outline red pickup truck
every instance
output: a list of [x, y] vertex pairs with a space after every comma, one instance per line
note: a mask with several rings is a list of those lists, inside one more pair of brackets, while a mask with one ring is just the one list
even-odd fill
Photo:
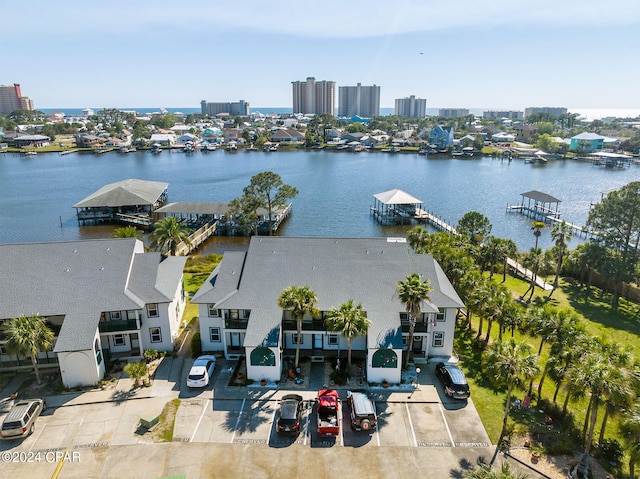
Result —
[[340, 432], [340, 400], [337, 391], [330, 389], [323, 389], [318, 392], [317, 396], [317, 424], [318, 434], [321, 436], [338, 436]]

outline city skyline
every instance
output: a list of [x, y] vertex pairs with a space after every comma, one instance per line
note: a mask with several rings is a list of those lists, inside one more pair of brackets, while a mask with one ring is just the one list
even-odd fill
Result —
[[532, 106], [561, 106], [571, 108], [640, 108], [640, 99], [633, 81], [640, 72], [632, 51], [640, 39], [640, 5], [636, 0], [538, 2], [495, 0], [481, 7], [471, 0], [444, 2], [405, 0], [393, 3], [371, 0], [365, 10], [354, 4], [328, 0], [320, 9], [285, 0], [275, 5], [243, 0], [228, 4], [186, 4], [163, 1], [114, 2], [92, 5], [91, 12], [69, 0], [54, 3], [37, 0], [27, 3], [16, 2], [3, 5], [4, 18], [22, 19], [4, 24], [0, 36], [4, 44], [15, 46], [0, 78], [0, 84], [20, 83], [24, 94], [33, 100], [34, 108], [132, 107], [197, 107], [203, 98], [211, 102], [230, 102], [242, 98], [254, 107], [291, 107], [291, 82], [310, 77], [336, 82], [336, 86], [363, 84], [380, 86], [380, 107], [392, 108], [396, 99], [411, 96], [426, 98], [428, 107], [454, 108], [521, 109]]

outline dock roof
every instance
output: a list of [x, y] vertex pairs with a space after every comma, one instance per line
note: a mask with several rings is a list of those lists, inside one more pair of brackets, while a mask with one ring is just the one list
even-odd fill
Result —
[[521, 196], [535, 200], [544, 203], [558, 203], [562, 201], [562, 200], [556, 198], [550, 195], [536, 190], [532, 190], [532, 191], [521, 193]]
[[128, 179], [118, 182], [109, 184], [104, 186], [81, 201], [72, 206], [75, 208], [96, 207], [113, 207], [137, 205], [153, 205], [167, 189], [169, 184], [164, 182], [158, 182], [134, 179]]
[[423, 201], [397, 188], [373, 195], [377, 200], [384, 204], [419, 204], [423, 203]]

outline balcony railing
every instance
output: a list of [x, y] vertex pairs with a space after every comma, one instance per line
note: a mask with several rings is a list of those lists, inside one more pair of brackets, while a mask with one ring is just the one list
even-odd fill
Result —
[[[417, 322], [415, 325], [414, 332], [417, 333], [423, 333], [427, 332], [427, 324], [429, 323]], [[401, 325], [403, 334], [404, 333], [408, 333], [410, 328], [408, 320], [401, 320]]]
[[[302, 321], [302, 331], [327, 331], [327, 329], [324, 320], [315, 320], [311, 321]], [[283, 320], [283, 329], [290, 331], [297, 331], [297, 321], [293, 320]]]
[[138, 319], [129, 319], [125, 320], [119, 320], [99, 321], [99, 332], [116, 332], [134, 330], [140, 330], [140, 324]]
[[225, 319], [225, 328], [228, 329], [247, 329], [248, 319]]

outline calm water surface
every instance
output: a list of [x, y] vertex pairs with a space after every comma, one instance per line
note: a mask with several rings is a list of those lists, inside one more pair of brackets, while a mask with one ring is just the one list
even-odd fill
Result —
[[[327, 236], [350, 237], [403, 236], [409, 227], [382, 227], [374, 221], [370, 214], [374, 194], [398, 187], [422, 200], [427, 209], [454, 225], [467, 211], [478, 211], [489, 218], [493, 226], [492, 234], [514, 240], [520, 249], [526, 250], [534, 246], [530, 219], [506, 211], [507, 204], [520, 204], [523, 191], [539, 190], [562, 200], [559, 209], [566, 221], [584, 225], [591, 204], [600, 201], [602, 192], [640, 179], [640, 166], [612, 170], [572, 160], [550, 161], [546, 164], [526, 164], [518, 159], [510, 162], [488, 158], [468, 159], [434, 159], [414, 154], [356, 153], [317, 151], [227, 153], [220, 151], [189, 155], [164, 151], [160, 156], [142, 152], [126, 154], [41, 154], [36, 157], [23, 157], [13, 154], [0, 155], [0, 243], [45, 242], [109, 237], [114, 226], [78, 226], [73, 205], [106, 184], [130, 178], [169, 182], [169, 201], [193, 201], [224, 202], [240, 195], [253, 174], [269, 170], [280, 174], [285, 182], [299, 188], [300, 194], [294, 201], [293, 213], [281, 229], [279, 234], [289, 236]], [[215, 237], [200, 249], [201, 254], [245, 247], [248, 239]], [[548, 228], [540, 238], [540, 247], [547, 248], [552, 246]], [[576, 238], [571, 245], [582, 241]]]

